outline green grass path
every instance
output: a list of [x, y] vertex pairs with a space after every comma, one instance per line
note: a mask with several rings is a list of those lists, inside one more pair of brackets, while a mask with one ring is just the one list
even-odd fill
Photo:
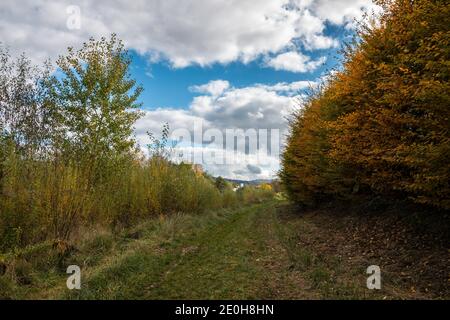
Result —
[[[292, 271], [288, 255], [280, 240], [279, 225], [276, 214], [276, 201], [234, 210], [195, 216], [177, 216], [145, 225], [137, 233], [140, 237], [131, 240], [126, 239], [101, 253], [95, 262], [82, 268], [82, 290], [69, 292], [63, 285], [46, 291], [45, 298], [98, 299], [283, 299], [306, 298], [303, 281], [299, 273]], [[74, 257], [70, 263], [79, 264], [86, 260], [86, 253]]]
[[[22, 252], [14, 265], [18, 280], [11, 282], [7, 275], [0, 276], [0, 296], [15, 299], [379, 299], [408, 297], [409, 288], [399, 287], [386, 275], [383, 290], [367, 290], [366, 285], [366, 268], [369, 263], [356, 251], [349, 257], [342, 255], [347, 251], [332, 251], [334, 229], [327, 229], [322, 220], [313, 213], [298, 212], [285, 201], [272, 200], [259, 204], [201, 214], [183, 214], [151, 219], [133, 229], [114, 234], [108, 231], [87, 232], [84, 240], [80, 240], [76, 251], [59, 264], [55, 263], [55, 251], [49, 243], [29, 248]], [[81, 290], [67, 290], [66, 281], [68, 276], [65, 272], [68, 265], [78, 265], [81, 269]]]

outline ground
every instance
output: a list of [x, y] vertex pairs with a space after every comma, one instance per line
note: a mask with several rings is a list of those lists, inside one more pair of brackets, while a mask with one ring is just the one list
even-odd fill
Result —
[[[448, 298], [447, 282], [448, 264], [441, 262], [440, 269], [442, 274], [428, 284], [428, 278], [422, 281], [411, 278], [411, 268], [400, 271], [385, 262], [392, 258], [392, 252], [371, 250], [371, 245], [375, 248], [381, 244], [362, 240], [365, 234], [372, 238], [371, 233], [354, 226], [348, 216], [336, 224], [336, 217], [320, 211], [300, 211], [285, 201], [275, 201], [199, 215], [180, 215], [153, 219], [132, 230], [115, 235], [106, 232], [95, 235], [60, 261], [59, 268], [48, 268], [47, 264], [27, 266], [27, 256], [36, 256], [37, 248], [24, 255], [23, 261], [16, 266], [23, 276], [15, 280], [21, 285], [9, 284], [3, 295], [9, 298], [67, 299], [391, 299], [414, 298]], [[82, 271], [82, 290], [67, 290], [66, 283], [65, 265], [79, 265]], [[366, 269], [371, 263], [380, 265], [382, 273], [382, 290], [369, 290], [366, 286]], [[420, 264], [427, 253], [432, 262], [441, 251], [430, 248], [415, 252]], [[444, 258], [448, 255], [445, 248], [443, 252]], [[416, 252], [426, 252], [418, 257]]]

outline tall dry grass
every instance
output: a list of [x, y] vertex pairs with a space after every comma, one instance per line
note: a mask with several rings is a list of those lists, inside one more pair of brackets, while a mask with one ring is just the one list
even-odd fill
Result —
[[116, 153], [103, 157], [94, 157], [90, 154], [80, 153], [76, 158], [55, 152], [41, 153], [24, 153], [20, 146], [5, 135], [0, 136], [0, 254], [47, 241], [59, 240], [73, 242], [86, 230], [97, 230], [108, 228], [114, 232], [127, 228], [150, 218], [177, 213], [191, 213], [200, 214], [205, 211], [251, 203], [273, 196], [273, 192], [248, 186], [235, 192], [230, 183], [193, 171], [191, 164], [178, 164], [171, 162], [164, 143], [157, 142], [158, 148], [150, 152], [151, 156], [146, 158], [138, 152]]
[[176, 213], [201, 213], [205, 211], [234, 206], [244, 203], [258, 202], [274, 194], [269, 191], [249, 186], [235, 192], [229, 186], [221, 190], [215, 186], [213, 178], [195, 173], [190, 165], [173, 163], [158, 157], [142, 160], [128, 159], [109, 174], [105, 174], [92, 185], [92, 171], [76, 163], [72, 164], [47, 160], [25, 160], [13, 152], [4, 157], [2, 164], [0, 186], [0, 252], [3, 252], [48, 240], [73, 240], [79, 232], [99, 225], [115, 230], [127, 228], [149, 218]]

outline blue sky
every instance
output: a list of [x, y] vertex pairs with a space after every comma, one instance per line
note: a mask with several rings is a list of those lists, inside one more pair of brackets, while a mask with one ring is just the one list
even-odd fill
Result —
[[[334, 68], [339, 67], [340, 46], [326, 49], [306, 51], [313, 60], [323, 57], [327, 57], [327, 61], [312, 72], [300, 73], [282, 70], [278, 70], [265, 66], [262, 57], [247, 63], [236, 61], [225, 64], [217, 63], [204, 67], [196, 65], [180, 68], [173, 68], [168, 61], [161, 61], [156, 63], [150, 62], [147, 56], [131, 51], [132, 60], [131, 73], [133, 78], [145, 88], [141, 96], [141, 101], [145, 109], [152, 109], [160, 107], [187, 108], [194, 96], [199, 95], [188, 88], [192, 86], [204, 84], [217, 79], [228, 80], [234, 87], [244, 87], [259, 83], [271, 85], [282, 82], [291, 82], [304, 80], [313, 81]], [[342, 26], [332, 25], [326, 22], [325, 35], [338, 39], [341, 44], [352, 36], [352, 31]]]
[[[258, 133], [279, 131], [279, 148], [281, 152], [288, 124], [286, 119], [296, 109], [301, 107], [305, 91], [321, 82], [329, 70], [339, 66], [339, 51], [344, 41], [354, 33], [355, 19], [360, 20], [364, 13], [380, 10], [369, 0], [153, 0], [133, 2], [126, 0], [105, 1], [79, 0], [75, 4], [70, 0], [22, 0], [20, 6], [13, 0], [1, 0], [0, 5], [0, 38], [2, 43], [8, 46], [13, 55], [26, 54], [35, 63], [40, 63], [49, 58], [54, 61], [58, 55], [65, 53], [68, 46], [78, 48], [90, 37], [99, 38], [116, 32], [132, 56], [131, 76], [145, 88], [141, 96], [143, 116], [135, 125], [135, 136], [141, 147], [149, 142], [146, 132], [159, 133], [164, 123], [168, 123], [173, 131], [185, 130], [186, 135], [192, 135], [200, 124], [204, 131], [212, 130], [223, 133], [228, 129], [251, 129]], [[190, 153], [202, 157], [193, 157], [190, 161], [202, 164], [212, 175], [245, 180], [275, 178], [280, 163], [279, 154], [266, 151], [277, 149], [273, 146], [237, 152], [237, 162], [220, 164], [205, 161], [204, 152], [213, 150], [229, 156], [231, 152], [218, 142], [205, 145], [204, 140], [190, 144], [183, 143], [177, 153]], [[248, 136], [249, 132], [243, 132], [241, 136]]]

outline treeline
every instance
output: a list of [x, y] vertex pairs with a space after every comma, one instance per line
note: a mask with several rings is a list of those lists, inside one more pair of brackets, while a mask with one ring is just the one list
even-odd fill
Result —
[[[167, 140], [168, 128], [164, 128], [162, 141], [155, 140], [149, 145], [150, 157], [144, 157], [133, 138], [133, 125], [140, 116], [138, 98], [142, 90], [130, 76], [129, 71], [131, 60], [121, 41], [113, 34], [110, 39], [90, 40], [79, 50], [69, 48], [68, 53], [58, 59], [55, 67], [48, 62], [42, 67], [34, 66], [25, 55], [13, 60], [6, 48], [0, 48], [0, 253], [43, 241], [55, 239], [67, 241], [83, 230], [99, 225], [115, 229], [128, 227], [148, 217], [181, 212], [199, 213], [206, 210], [232, 206], [251, 198], [244, 192], [233, 192], [232, 186], [226, 185], [219, 190], [213, 178], [194, 172], [189, 164], [173, 164], [164, 150], [164, 144]], [[259, 199], [269, 195], [253, 190]]]
[[290, 124], [291, 130], [283, 157], [280, 175], [292, 200], [305, 205], [314, 205], [326, 200], [337, 199], [353, 200], [362, 197], [383, 197], [387, 199], [406, 199], [440, 209], [450, 209], [450, 138], [449, 134], [450, 98], [449, 72], [450, 64], [450, 8], [448, 1], [432, 0], [397, 0], [377, 2], [385, 8], [381, 16], [360, 25], [356, 40], [346, 46], [342, 69], [332, 73], [322, 87], [311, 95], [307, 102], [293, 117]]

